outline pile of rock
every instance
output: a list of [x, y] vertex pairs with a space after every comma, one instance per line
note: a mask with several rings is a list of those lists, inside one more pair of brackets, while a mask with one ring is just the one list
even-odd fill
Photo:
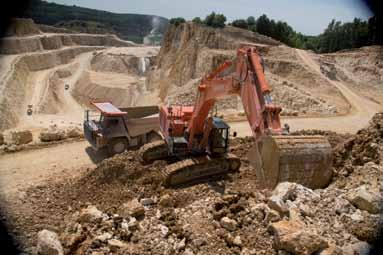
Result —
[[140, 224], [134, 216], [139, 217], [143, 216], [145, 212], [143, 206], [137, 201], [130, 201], [122, 208], [123, 216], [118, 214], [106, 214], [99, 210], [95, 206], [90, 205], [72, 216], [72, 220], [61, 237], [66, 253], [71, 254], [78, 252], [82, 253], [94, 252], [98, 254], [105, 254], [119, 252], [123, 253], [124, 249], [128, 248], [128, 242], [132, 241], [138, 237], [134, 233], [139, 230]]
[[349, 174], [350, 170], [352, 170], [352, 166], [360, 166], [368, 162], [373, 162], [379, 164], [383, 159], [383, 113], [376, 113], [370, 122], [370, 125], [366, 128], [358, 131], [356, 135], [348, 140], [344, 145], [337, 150], [335, 155], [336, 159], [335, 163], [335, 167], [340, 168], [338, 169], [344, 168], [342, 172], [345, 174]]
[[60, 128], [56, 125], [53, 125], [41, 131], [39, 137], [42, 142], [47, 142], [58, 141], [63, 140], [69, 138], [78, 138], [83, 136], [82, 130], [78, 127], [76, 126], [64, 128]]

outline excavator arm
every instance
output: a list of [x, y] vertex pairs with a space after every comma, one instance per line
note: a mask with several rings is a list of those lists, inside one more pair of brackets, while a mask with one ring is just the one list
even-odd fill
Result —
[[[211, 129], [208, 117], [210, 111], [217, 100], [228, 95], [240, 95], [245, 112], [255, 139], [257, 140], [266, 132], [276, 134], [282, 133], [279, 115], [281, 108], [272, 105], [270, 94], [271, 89], [265, 78], [261, 62], [261, 58], [258, 54], [255, 47], [251, 46], [245, 46], [238, 49], [235, 62], [227, 61], [210, 74], [204, 77], [198, 87], [198, 93], [191, 119], [188, 126], [189, 138], [189, 149], [193, 146], [195, 135], [199, 135], [203, 134], [203, 138], [200, 142], [199, 147], [204, 147], [208, 136]], [[225, 74], [229, 69], [234, 69], [234, 71], [226, 75]]]

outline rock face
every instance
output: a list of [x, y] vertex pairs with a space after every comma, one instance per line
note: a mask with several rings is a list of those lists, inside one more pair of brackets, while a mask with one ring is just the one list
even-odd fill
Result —
[[328, 247], [327, 242], [314, 232], [312, 230], [306, 229], [304, 225], [300, 222], [296, 221], [288, 221], [284, 220], [276, 223], [271, 223], [271, 228], [274, 234], [276, 248], [279, 250], [283, 250], [295, 254], [309, 255]]
[[11, 21], [6, 32], [6, 36], [23, 36], [30, 35], [41, 34], [41, 32], [39, 28], [34, 22], [32, 19], [15, 18], [11, 20]]
[[121, 40], [114, 35], [104, 35], [82, 34], [53, 34], [45, 35], [36, 35], [32, 37], [6, 37], [1, 40], [2, 46], [0, 50], [0, 54], [16, 54], [41, 51], [46, 50], [60, 49], [66, 46], [103, 46], [124, 47], [128, 47], [135, 46], [136, 44], [126, 41]]
[[[162, 46], [157, 59], [157, 68], [149, 73], [148, 84], [151, 88], [159, 88], [161, 99], [169, 101], [174, 104], [192, 104], [196, 97], [196, 87], [200, 78], [214, 70], [226, 60], [233, 60], [236, 56], [236, 49], [245, 44], [257, 44], [258, 49], [266, 64], [266, 78], [273, 90], [273, 97], [276, 104], [281, 105], [284, 110], [282, 114], [288, 115], [321, 114], [332, 114], [347, 111], [345, 100], [339, 96], [339, 92], [322, 76], [304, 64], [302, 57], [297, 54], [296, 50], [283, 45], [279, 42], [265, 36], [245, 30], [228, 26], [223, 29], [216, 29], [192, 23], [185, 23], [176, 27], [171, 25], [164, 37]], [[231, 96], [217, 102], [217, 109], [224, 114], [236, 114], [229, 110], [243, 113], [243, 107], [238, 96]], [[328, 91], [332, 91], [330, 97]]]
[[48, 230], [43, 230], [38, 233], [37, 238], [37, 253], [41, 255], [63, 255], [64, 253], [63, 248], [58, 238], [57, 234]]
[[18, 124], [20, 117], [25, 114], [24, 110], [19, 106], [26, 101], [27, 97], [29, 72], [37, 71], [54, 67], [55, 66], [68, 63], [75, 57], [82, 53], [93, 50], [103, 49], [105, 47], [93, 46], [82, 46], [80, 47], [72, 47], [48, 52], [29, 54], [18, 57], [12, 64], [9, 70], [9, 75], [6, 76], [3, 82], [3, 89], [0, 98], [0, 131], [14, 127]]
[[20, 131], [12, 131], [11, 134], [11, 139], [13, 144], [18, 145], [27, 144], [31, 142], [32, 142], [33, 138], [32, 132], [29, 130], [24, 130]]

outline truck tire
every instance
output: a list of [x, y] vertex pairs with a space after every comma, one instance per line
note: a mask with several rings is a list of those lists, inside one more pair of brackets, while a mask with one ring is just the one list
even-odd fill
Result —
[[108, 146], [108, 151], [111, 156], [116, 155], [114, 154], [119, 154], [127, 150], [128, 146], [128, 142], [127, 142], [126, 138], [115, 138], [109, 142], [107, 148]]

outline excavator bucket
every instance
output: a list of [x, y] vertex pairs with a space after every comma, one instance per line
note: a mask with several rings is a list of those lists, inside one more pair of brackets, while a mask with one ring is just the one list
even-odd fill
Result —
[[313, 189], [326, 187], [330, 182], [332, 175], [332, 152], [330, 144], [325, 137], [321, 136], [265, 136], [256, 144], [250, 150], [248, 154], [249, 162], [255, 169], [259, 184], [263, 188], [274, 188], [280, 182], [285, 182], [285, 181], [298, 183]]

